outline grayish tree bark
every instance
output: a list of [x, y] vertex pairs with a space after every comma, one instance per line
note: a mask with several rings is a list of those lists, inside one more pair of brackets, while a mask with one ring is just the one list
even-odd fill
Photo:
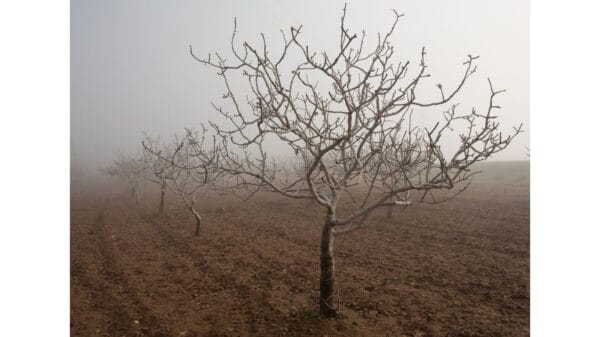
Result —
[[164, 214], [165, 201], [165, 197], [167, 186], [166, 180], [163, 179], [162, 182], [161, 186], [160, 199], [159, 212], [160, 214]]
[[195, 220], [196, 227], [195, 228], [195, 236], [199, 236], [202, 217], [200, 215], [195, 209], [196, 208], [192, 207], [191, 210], [194, 216]]
[[337, 306], [334, 301], [335, 297], [334, 293], [335, 289], [334, 271], [335, 265], [333, 245], [334, 243], [334, 238], [332, 230], [332, 224], [327, 220], [322, 230], [320, 253], [320, 313], [327, 317], [335, 317], [337, 314]]

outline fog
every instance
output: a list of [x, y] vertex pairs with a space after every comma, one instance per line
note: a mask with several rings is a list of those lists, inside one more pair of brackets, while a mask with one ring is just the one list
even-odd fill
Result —
[[[233, 18], [237, 16], [239, 40], [257, 41], [260, 32], [265, 33], [274, 53], [279, 53], [281, 45], [280, 28], [288, 32], [290, 26], [303, 25], [302, 39], [318, 50], [333, 48], [338, 44], [339, 21], [344, 1], [306, 1], [298, 2], [266, 1], [71, 1], [71, 138], [72, 160], [87, 168], [94, 168], [106, 163], [120, 152], [139, 151], [142, 131], [167, 137], [187, 127], [193, 127], [218, 117], [209, 102], [220, 102], [225, 87], [214, 71], [196, 62], [189, 54], [189, 45], [193, 46], [195, 53], [204, 56], [210, 52], [223, 51], [227, 56], [233, 25]], [[433, 77], [431, 82], [423, 82], [421, 86], [432, 86], [439, 81], [449, 88], [460, 79], [466, 54], [479, 55], [478, 70], [457, 98], [466, 109], [474, 106], [484, 110], [488, 99], [487, 77], [491, 78], [496, 89], [508, 89], [498, 100], [503, 130], [510, 131], [522, 122], [525, 133], [518, 136], [508, 149], [492, 158], [496, 160], [514, 160], [527, 159], [529, 139], [529, 2], [516, 0], [497, 2], [471, 0], [467, 1], [365, 1], [348, 3], [347, 26], [354, 32], [367, 31], [367, 40], [388, 29], [394, 17], [389, 10], [393, 8], [404, 14], [393, 40], [398, 60], [418, 61], [421, 47], [426, 47], [428, 64]], [[433, 109], [431, 113], [436, 119], [441, 115]], [[432, 117], [420, 116], [425, 123]]]

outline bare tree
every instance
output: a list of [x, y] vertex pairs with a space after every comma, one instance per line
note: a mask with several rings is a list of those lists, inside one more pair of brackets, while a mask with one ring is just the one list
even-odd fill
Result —
[[127, 183], [131, 192], [131, 197], [135, 199], [138, 206], [140, 205], [141, 199], [141, 182], [144, 178], [145, 171], [147, 168], [143, 160], [139, 157], [120, 154], [118, 158], [114, 160], [111, 166], [103, 169], [104, 172], [109, 175], [124, 178]]
[[[142, 153], [141, 159], [147, 169], [144, 172], [143, 176], [144, 180], [148, 181], [157, 185], [160, 187], [160, 193], [159, 214], [164, 214], [165, 202], [167, 187], [167, 180], [162, 174], [169, 163], [145, 149]], [[149, 148], [155, 148], [159, 147], [160, 142], [158, 138], [153, 138], [145, 133], [143, 143], [144, 144], [148, 144]]]
[[[349, 31], [345, 24], [346, 8], [341, 19], [339, 42], [335, 52], [315, 52], [300, 39], [301, 27], [292, 27], [287, 34], [282, 31], [282, 52], [276, 56], [268, 50], [266, 38], [262, 35], [262, 45], [255, 47], [248, 42], [236, 43], [237, 25], [234, 20], [231, 61], [218, 53], [201, 58], [190, 52], [196, 60], [215, 69], [225, 84], [225, 106], [212, 104], [230, 126], [211, 124], [220, 136], [224, 151], [220, 165], [224, 171], [243, 180], [243, 186], [279, 193], [289, 198], [314, 200], [324, 208], [325, 215], [321, 238], [320, 312], [327, 317], [336, 316], [337, 310], [334, 282], [334, 238], [361, 227], [371, 212], [380, 207], [442, 202], [465, 189], [473, 172], [471, 166], [506, 148], [522, 128], [515, 128], [507, 136], [501, 132], [494, 111], [500, 108], [494, 101], [501, 90], [495, 90], [489, 81], [489, 104], [482, 113], [474, 108], [463, 114], [453, 99], [476, 70], [476, 57], [469, 54], [463, 64], [464, 70], [451, 90], [445, 90], [441, 84], [436, 85], [439, 98], [426, 101], [417, 96], [421, 83], [430, 76], [426, 63], [426, 51], [422, 49], [419, 62], [413, 69], [409, 61], [395, 63], [391, 37], [402, 15], [394, 11], [394, 19], [389, 31], [378, 35], [375, 46], [367, 49], [364, 30], [360, 36]], [[273, 142], [286, 144], [290, 154], [301, 163], [296, 171], [283, 170], [274, 159], [275, 153], [269, 151]], [[413, 115], [429, 113], [436, 107], [440, 109], [438, 122], [430, 126], [415, 124]], [[237, 78], [244, 78], [250, 91], [243, 102], [235, 92], [233, 84], [238, 85]], [[442, 146], [442, 139], [452, 137], [460, 143], [455, 147]], [[454, 190], [442, 198], [433, 195], [442, 190]], [[348, 207], [338, 208], [341, 199], [348, 200]]]
[[162, 179], [168, 188], [178, 195], [193, 215], [196, 223], [195, 235], [199, 236], [202, 218], [197, 208], [197, 201], [199, 196], [203, 196], [212, 189], [222, 172], [217, 170], [219, 154], [219, 150], [214, 138], [211, 145], [207, 143], [206, 136], [206, 129], [199, 130], [186, 129], [184, 136], [180, 137], [176, 136], [173, 142], [163, 145], [146, 137], [142, 143], [146, 154], [155, 157], [154, 174]]

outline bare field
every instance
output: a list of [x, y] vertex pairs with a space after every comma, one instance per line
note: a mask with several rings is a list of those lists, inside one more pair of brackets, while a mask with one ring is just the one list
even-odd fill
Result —
[[73, 192], [71, 211], [71, 336], [529, 336], [529, 163], [486, 163], [485, 174], [476, 179], [472, 187], [456, 199], [437, 205], [421, 205], [402, 210], [396, 208], [390, 220], [383, 209], [371, 216], [369, 226], [335, 240], [336, 278], [342, 319], [323, 319], [318, 316], [319, 274], [319, 243], [324, 211], [315, 204], [264, 194], [246, 203], [223, 196], [212, 195], [200, 204], [204, 222], [200, 237], [193, 237], [193, 217], [171, 195], [165, 217], [157, 215], [158, 196], [146, 190], [143, 206], [138, 209], [119, 186], [90, 187]]

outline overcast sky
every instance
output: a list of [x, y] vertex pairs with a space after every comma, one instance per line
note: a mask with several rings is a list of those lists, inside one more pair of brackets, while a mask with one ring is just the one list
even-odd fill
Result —
[[[228, 51], [234, 17], [237, 17], [241, 40], [255, 41], [261, 32], [266, 34], [275, 51], [280, 50], [280, 28], [289, 31], [290, 26], [303, 24], [303, 40], [318, 49], [335, 46], [338, 40], [339, 20], [344, 1], [192, 1], [72, 0], [71, 5], [71, 147], [76, 160], [90, 167], [102, 166], [121, 151], [130, 152], [139, 150], [142, 131], [167, 138], [184, 127], [193, 127], [217, 117], [209, 102], [219, 102], [224, 91], [222, 83], [214, 71], [199, 64], [189, 56], [188, 46], [192, 45], [198, 55], [216, 51]], [[502, 123], [506, 132], [523, 121], [526, 131], [503, 153], [496, 155], [493, 159], [526, 159], [529, 138], [529, 2], [520, 0], [500, 1], [465, 0], [449, 1], [348, 1], [347, 27], [358, 33], [363, 29], [372, 37], [388, 28], [393, 19], [392, 8], [404, 13], [393, 41], [399, 60], [418, 60], [421, 47], [426, 47], [430, 71], [435, 79], [430, 85], [441, 82], [449, 89], [459, 77], [467, 54], [479, 55], [478, 69], [459, 98], [461, 106], [485, 109], [488, 96], [487, 77], [491, 78], [496, 88], [509, 90], [498, 99]]]

